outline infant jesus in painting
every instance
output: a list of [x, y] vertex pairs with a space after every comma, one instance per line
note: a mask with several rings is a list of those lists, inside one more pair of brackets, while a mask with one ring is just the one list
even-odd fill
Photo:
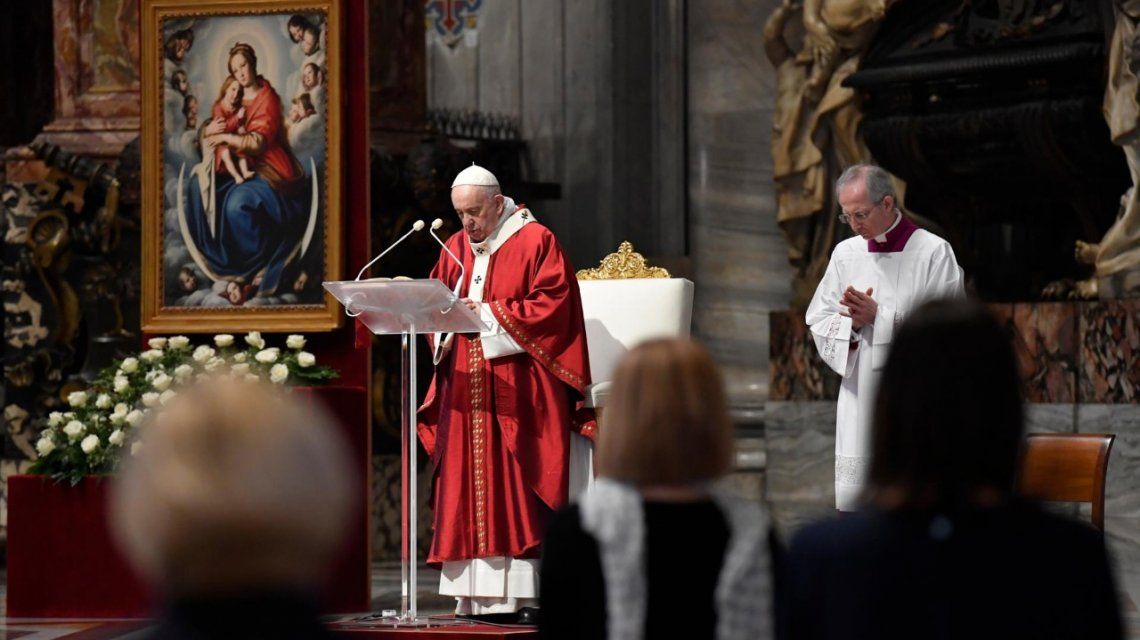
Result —
[[[219, 96], [212, 109], [212, 119], [225, 122], [224, 133], [246, 134], [246, 130], [244, 126], [245, 116], [245, 109], [242, 105], [243, 89], [233, 76], [228, 76], [223, 83]], [[246, 158], [239, 154], [236, 168], [233, 158], [233, 154], [228, 145], [219, 145], [215, 148], [216, 160], [215, 170], [219, 171], [226, 170], [234, 179], [236, 183], [240, 184], [256, 175], [249, 167]]]

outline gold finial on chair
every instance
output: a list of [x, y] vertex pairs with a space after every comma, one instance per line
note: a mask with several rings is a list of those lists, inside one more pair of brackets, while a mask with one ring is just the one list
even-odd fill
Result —
[[618, 251], [605, 257], [597, 268], [579, 270], [576, 275], [579, 280], [635, 279], [642, 278], [669, 278], [670, 276], [666, 269], [658, 267], [651, 267], [647, 265], [646, 260], [640, 253], [635, 252], [631, 243], [624, 240], [620, 245]]

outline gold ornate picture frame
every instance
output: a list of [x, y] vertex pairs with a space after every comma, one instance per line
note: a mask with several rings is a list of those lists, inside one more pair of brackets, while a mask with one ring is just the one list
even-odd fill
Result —
[[142, 0], [142, 185], [143, 201], [142, 326], [146, 332], [319, 331], [339, 327], [342, 316], [335, 301], [321, 288], [321, 281], [340, 279], [342, 263], [341, 140], [341, 0]]

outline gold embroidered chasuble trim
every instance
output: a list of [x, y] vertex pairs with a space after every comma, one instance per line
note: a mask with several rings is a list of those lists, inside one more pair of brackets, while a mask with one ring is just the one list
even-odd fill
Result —
[[486, 476], [487, 470], [486, 450], [487, 438], [485, 374], [483, 353], [480, 341], [476, 338], [468, 342], [468, 362], [470, 386], [469, 401], [469, 414], [471, 418], [471, 441], [473, 485], [475, 490], [475, 500], [477, 551], [481, 556], [487, 554], [487, 513], [486, 500], [487, 480]]

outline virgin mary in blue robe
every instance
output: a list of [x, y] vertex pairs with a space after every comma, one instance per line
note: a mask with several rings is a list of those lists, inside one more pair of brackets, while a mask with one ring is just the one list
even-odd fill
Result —
[[212, 279], [251, 284], [258, 280], [257, 296], [271, 296], [278, 290], [285, 267], [298, 256], [310, 216], [309, 189], [298, 189], [298, 193], [281, 193], [260, 175], [237, 185], [231, 176], [214, 174], [214, 229], [210, 230], [208, 205], [203, 199], [203, 191], [209, 198], [210, 190], [201, 188], [202, 172], [195, 171], [186, 190], [185, 231], [201, 259], [195, 258]]
[[[313, 188], [288, 144], [280, 98], [268, 81], [256, 73], [256, 56], [249, 45], [239, 44], [230, 51], [229, 70], [242, 86], [245, 114], [244, 133], [225, 133], [221, 123], [212, 122], [205, 127], [202, 146], [204, 159], [193, 171], [185, 192], [184, 214], [180, 223], [192, 256], [213, 280], [231, 280], [247, 286], [257, 283], [256, 296], [270, 296], [278, 291], [286, 267], [299, 258], [313, 237], [316, 204]], [[222, 144], [228, 145], [232, 152], [246, 157], [256, 175], [239, 183], [215, 162], [215, 147]]]

